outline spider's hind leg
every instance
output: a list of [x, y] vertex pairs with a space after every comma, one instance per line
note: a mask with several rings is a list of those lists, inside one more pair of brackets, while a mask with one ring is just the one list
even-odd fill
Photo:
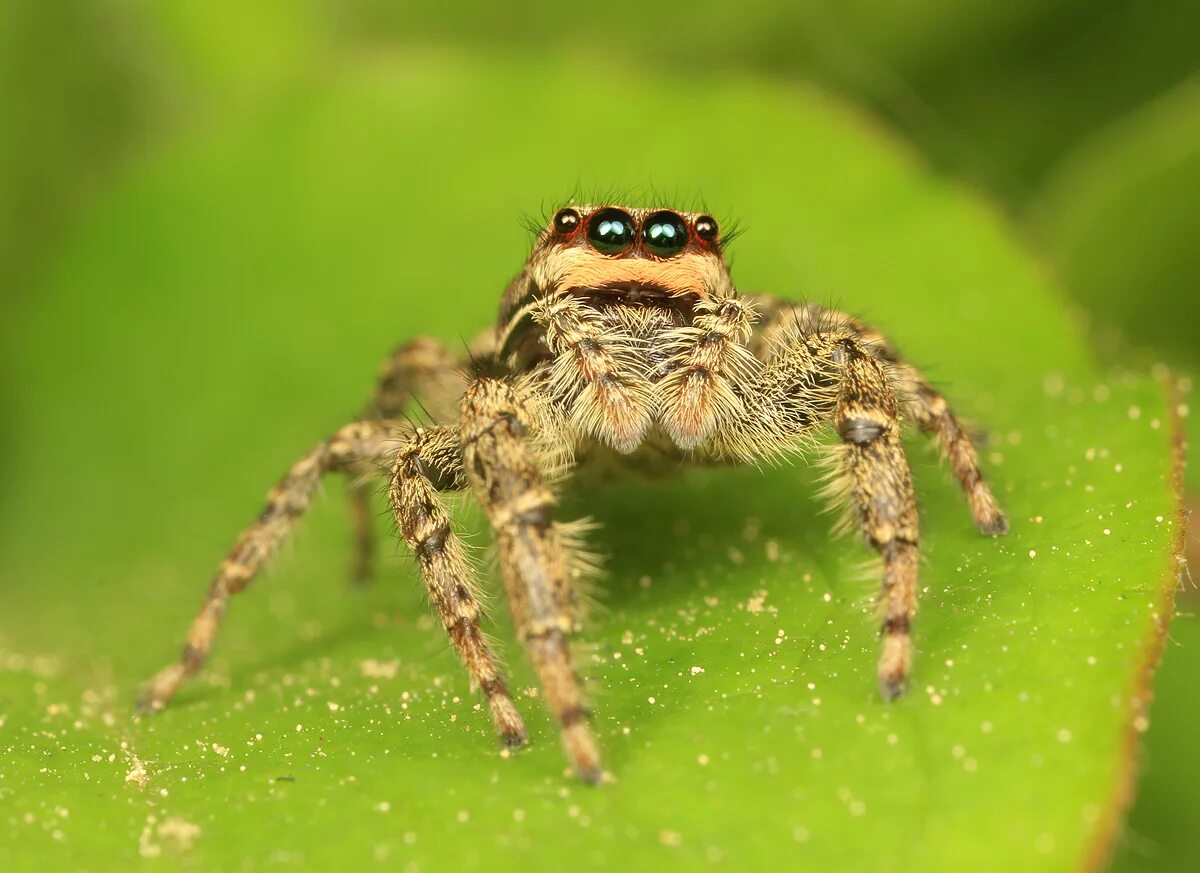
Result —
[[967, 498], [975, 524], [981, 533], [1000, 536], [1008, 532], [1008, 522], [985, 479], [975, 447], [943, 395], [935, 389], [917, 368], [903, 359], [893, 345], [883, 334], [850, 315], [811, 304], [794, 303], [769, 297], [757, 298], [765, 314], [756, 331], [755, 344], [760, 355], [769, 353], [771, 348], [796, 332], [850, 332], [870, 354], [885, 364], [890, 372], [904, 417], [913, 420], [924, 433], [935, 438]]
[[[416, 399], [435, 423], [445, 423], [455, 420], [457, 402], [466, 385], [462, 362], [440, 341], [427, 337], [418, 337], [397, 347], [380, 368], [376, 389], [363, 417], [367, 420], [397, 419], [404, 415], [410, 402]], [[375, 537], [372, 498], [373, 467], [366, 467], [348, 478], [347, 486], [353, 546], [350, 576], [353, 582], [364, 584], [374, 575]]]
[[245, 530], [220, 568], [210, 587], [204, 603], [189, 629], [181, 658], [158, 673], [145, 688], [137, 706], [143, 711], [153, 711], [165, 705], [186, 679], [197, 673], [207, 658], [232, 596], [243, 591], [293, 531], [310, 504], [324, 474], [331, 472], [350, 473], [365, 466], [378, 467], [384, 463], [392, 443], [402, 432], [402, 426], [394, 421], [358, 422], [344, 427], [297, 462], [270, 493], [266, 504], [256, 521]]

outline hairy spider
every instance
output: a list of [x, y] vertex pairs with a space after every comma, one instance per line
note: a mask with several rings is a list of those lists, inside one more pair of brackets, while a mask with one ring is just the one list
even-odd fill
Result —
[[[882, 561], [880, 689], [889, 701], [903, 692], [912, 660], [910, 625], [918, 602], [918, 516], [910, 470], [900, 439], [901, 420], [911, 420], [937, 440], [966, 495], [975, 523], [983, 534], [1004, 534], [1008, 524], [983, 478], [975, 450], [944, 399], [879, 333], [847, 315], [809, 304], [740, 293], [731, 279], [717, 222], [708, 215], [661, 210], [582, 206], [561, 208], [539, 234], [524, 269], [504, 293], [496, 326], [476, 340], [464, 361], [430, 338], [400, 345], [382, 369], [377, 391], [363, 420], [347, 425], [298, 461], [269, 495], [266, 506], [224, 561], [188, 634], [181, 659], [153, 677], [140, 703], [144, 709], [160, 709], [205, 660], [231, 597], [244, 589], [297, 524], [326, 472], [348, 473], [357, 543], [356, 574], [369, 573], [373, 546], [364, 473], [385, 470], [392, 511], [402, 537], [415, 554], [432, 602], [473, 681], [487, 698], [500, 738], [510, 748], [525, 744], [528, 734], [480, 626], [482, 614], [476, 575], [439, 493], [471, 489], [493, 528], [507, 596], [519, 633], [561, 731], [567, 757], [581, 778], [595, 783], [603, 772], [568, 643], [579, 622], [573, 584], [590, 563], [578, 543], [580, 528], [554, 520], [555, 484], [585, 461], [650, 466], [752, 462], [807, 450], [828, 423], [835, 432], [833, 495]], [[436, 424], [416, 428], [397, 419], [416, 397]]]

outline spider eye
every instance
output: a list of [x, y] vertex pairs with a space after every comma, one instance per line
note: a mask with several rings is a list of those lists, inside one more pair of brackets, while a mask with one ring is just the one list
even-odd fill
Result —
[[581, 217], [578, 211], [572, 208], [565, 208], [558, 211], [553, 218], [553, 227], [560, 234], [564, 236], [569, 236], [578, 230], [581, 222]]
[[598, 211], [592, 216], [588, 224], [587, 233], [588, 239], [598, 251], [608, 254], [616, 254], [627, 250], [634, 240], [635, 236], [633, 219], [624, 211], [616, 208], [606, 208]]
[[695, 231], [697, 236], [706, 242], [713, 242], [717, 237], [719, 233], [719, 228], [715, 219], [708, 215], [704, 215], [697, 218], [695, 222]]
[[651, 215], [644, 223], [643, 236], [645, 247], [654, 255], [665, 258], [670, 257], [682, 251], [688, 242], [687, 227], [681, 217], [673, 212], [663, 211]]

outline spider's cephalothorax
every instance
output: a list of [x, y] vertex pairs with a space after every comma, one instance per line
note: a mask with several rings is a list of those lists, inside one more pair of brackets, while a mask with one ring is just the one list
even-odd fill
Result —
[[[577, 774], [597, 782], [603, 773], [567, 642], [577, 626], [575, 584], [591, 563], [579, 544], [581, 528], [554, 519], [555, 484], [582, 465], [624, 459], [642, 466], [752, 462], [819, 446], [818, 435], [832, 430], [833, 495], [882, 562], [880, 688], [888, 700], [902, 693], [911, 665], [910, 623], [917, 605], [918, 517], [909, 467], [899, 438], [902, 420], [935, 437], [965, 492], [976, 524], [984, 534], [1003, 534], [1008, 526], [981, 473], [974, 448], [943, 398], [880, 334], [850, 316], [808, 304], [740, 293], [730, 279], [717, 222], [708, 215], [610, 206], [562, 208], [539, 234], [526, 266], [504, 294], [497, 324], [476, 340], [462, 361], [433, 339], [416, 339], [398, 348], [384, 365], [375, 397], [362, 420], [344, 427], [297, 462], [269, 496], [267, 506], [225, 559], [189, 632], [182, 658], [155, 676], [141, 701], [146, 709], [159, 709], [206, 658], [231, 596], [245, 588], [305, 512], [325, 472], [349, 474], [357, 543], [354, 574], [362, 579], [370, 573], [372, 545], [366, 474], [386, 470], [393, 513], [402, 536], [417, 557], [432, 603], [490, 709], [505, 745], [522, 746], [527, 732], [483, 633], [477, 579], [439, 492], [471, 489], [492, 525], [509, 605]], [[434, 419], [431, 426], [413, 427], [399, 420], [414, 400]]]

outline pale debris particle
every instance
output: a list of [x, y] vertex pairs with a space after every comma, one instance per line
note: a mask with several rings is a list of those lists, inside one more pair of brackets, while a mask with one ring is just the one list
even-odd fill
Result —
[[136, 783], [139, 787], [145, 787], [149, 779], [148, 773], [143, 762], [134, 756], [131, 769], [126, 773], [125, 780], [126, 783], [132, 782]]
[[746, 611], [752, 613], [761, 613], [764, 609], [764, 601], [768, 595], [768, 591], [759, 589], [750, 597], [745, 606]]
[[705, 754], [700, 754], [697, 759], [698, 763], [702, 766], [706, 766], [710, 760], [709, 756]]
[[470, 815], [469, 811], [464, 809], [458, 811], [456, 818], [458, 822], [463, 823], [469, 822]]
[[1073, 736], [1072, 731], [1066, 728], [1058, 729], [1056, 736], [1060, 743], [1069, 743]]
[[201, 832], [201, 827], [178, 816], [171, 816], [158, 823], [156, 815], [151, 814], [147, 818], [138, 839], [138, 847], [139, 855], [146, 858], [153, 858], [162, 856], [164, 842], [171, 842], [179, 850], [189, 850]]
[[390, 811], [391, 807], [389, 802], [385, 801], [381, 801], [375, 805], [375, 810], [381, 813], [386, 813]]
[[374, 659], [367, 659], [359, 663], [359, 668], [362, 675], [367, 678], [378, 679], [392, 679], [397, 675], [399, 660], [382, 661]]
[[706, 671], [703, 667], [697, 666], [692, 666], [691, 669], [691, 674], [694, 675], [702, 674]]
[[678, 832], [671, 830], [662, 830], [659, 835], [660, 842], [665, 845], [674, 847], [680, 845], [682, 841], [682, 837]]

